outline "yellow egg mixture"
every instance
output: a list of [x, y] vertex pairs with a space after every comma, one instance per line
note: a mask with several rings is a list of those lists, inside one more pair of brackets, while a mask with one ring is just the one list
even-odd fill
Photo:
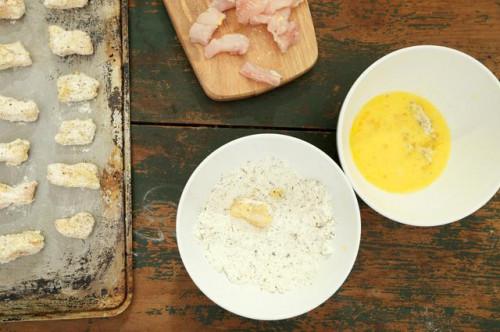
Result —
[[443, 117], [432, 103], [422, 97], [406, 92], [391, 92], [377, 96], [365, 104], [355, 119], [350, 135], [350, 146], [354, 161], [361, 173], [369, 182], [386, 191], [400, 193], [405, 193], [419, 190], [429, 185], [440, 176], [446, 166], [450, 155], [451, 141], [449, 129]]

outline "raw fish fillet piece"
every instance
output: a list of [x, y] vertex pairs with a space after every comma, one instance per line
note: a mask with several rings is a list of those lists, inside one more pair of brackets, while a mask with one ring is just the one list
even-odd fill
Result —
[[292, 46], [298, 42], [300, 37], [298, 24], [295, 22], [290, 22], [285, 33], [279, 35], [275, 35], [273, 36], [274, 40], [277, 44], [281, 52], [284, 53]]
[[267, 29], [273, 36], [274, 41], [276, 42], [281, 51], [281, 52], [285, 53], [289, 48], [291, 46], [298, 42], [299, 38], [299, 31], [297, 23], [289, 21], [291, 13], [291, 8], [285, 8], [279, 10], [273, 14], [267, 25]]
[[211, 7], [210, 6], [207, 10], [199, 15], [196, 21], [197, 23], [205, 25], [211, 25], [220, 26], [226, 17], [227, 16], [215, 8]]
[[269, 0], [236, 0], [236, 12], [237, 18], [239, 23], [244, 24], [249, 24], [252, 18], [259, 15], [264, 13], [269, 3]]
[[302, 0], [269, 0], [268, 6], [266, 8], [265, 13], [269, 15], [273, 14], [277, 11], [281, 9], [288, 8], [294, 8], [296, 7], [304, 1]]
[[214, 0], [210, 5], [210, 7], [212, 7], [216, 9], [221, 12], [223, 12], [236, 7], [236, 0]]
[[286, 8], [277, 12], [271, 16], [268, 22], [267, 30], [275, 37], [279, 36], [287, 32], [291, 23], [289, 22], [289, 18], [291, 14], [291, 8]]
[[192, 43], [198, 43], [204, 46], [208, 44], [213, 35], [217, 28], [221, 25], [224, 20], [226, 16], [220, 11], [213, 7], [209, 7], [207, 10], [199, 15], [196, 21], [191, 27], [189, 33], [190, 39]]
[[272, 17], [271, 15], [259, 14], [261, 15], [258, 15], [251, 17], [249, 22], [251, 26], [252, 25], [255, 25], [268, 24], [270, 21]]
[[191, 27], [189, 33], [190, 39], [192, 43], [198, 43], [204, 46], [208, 44], [213, 35], [217, 28], [217, 26], [209, 26], [201, 24], [195, 22]]
[[227, 34], [218, 39], [213, 39], [205, 48], [205, 57], [209, 59], [215, 56], [220, 53], [226, 52], [239, 55], [245, 54], [248, 50], [250, 41], [247, 37], [241, 34]]
[[266, 69], [258, 66], [247, 61], [240, 70], [240, 74], [252, 80], [259, 82], [265, 83], [275, 87], [280, 85], [282, 77], [279, 73], [273, 70]]

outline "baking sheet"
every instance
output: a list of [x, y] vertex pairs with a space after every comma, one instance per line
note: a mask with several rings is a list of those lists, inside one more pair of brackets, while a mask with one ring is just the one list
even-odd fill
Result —
[[[34, 63], [31, 67], [0, 71], [0, 94], [20, 99], [34, 99], [40, 110], [39, 121], [29, 124], [16, 124], [0, 121], [0, 142], [8, 142], [20, 137], [31, 142], [30, 159], [19, 167], [10, 167], [0, 163], [0, 182], [14, 185], [25, 180], [35, 180], [39, 183], [35, 202], [29, 206], [0, 210], [0, 234], [14, 233], [29, 229], [40, 229], [45, 237], [45, 247], [39, 254], [22, 258], [7, 264], [0, 265], [0, 320], [36, 319], [40, 317], [61, 317], [65, 314], [90, 312], [115, 309], [126, 301], [129, 289], [127, 271], [127, 229], [129, 220], [125, 204], [128, 200], [130, 178], [128, 165], [129, 147], [123, 145], [128, 133], [128, 118], [124, 111], [124, 79], [122, 69], [122, 47], [121, 2], [117, 0], [92, 0], [86, 8], [63, 11], [46, 9], [40, 1], [26, 1], [27, 10], [24, 18], [14, 22], [0, 21], [0, 43], [8, 43], [20, 40], [31, 54]], [[101, 191], [61, 188], [49, 184], [46, 179], [47, 165], [56, 162], [72, 163], [81, 162], [93, 162], [100, 168]], [[48, 24], [57, 24], [67, 29], [80, 29], [90, 33], [96, 53], [92, 56], [72, 56], [61, 58], [52, 54], [48, 46]], [[57, 100], [56, 80], [58, 76], [79, 71], [97, 79], [101, 84], [98, 97], [93, 101], [69, 105], [60, 104]], [[62, 120], [92, 118], [97, 125], [96, 137], [92, 145], [81, 147], [65, 147], [55, 144], [54, 137]], [[96, 220], [95, 228], [88, 240], [76, 240], [63, 237], [54, 228], [53, 221], [58, 218], [70, 216], [82, 211], [92, 212]]]

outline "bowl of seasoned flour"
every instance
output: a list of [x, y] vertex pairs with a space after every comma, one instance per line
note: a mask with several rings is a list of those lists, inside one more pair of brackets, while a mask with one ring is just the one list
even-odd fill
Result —
[[203, 293], [218, 305], [238, 315], [258, 320], [276, 320], [294, 317], [312, 310], [327, 300], [341, 287], [353, 267], [359, 248], [361, 227], [359, 207], [353, 190], [341, 169], [328, 155], [312, 145], [297, 138], [273, 134], [260, 134], [237, 139], [216, 150], [199, 165], [186, 184], [178, 206], [176, 226], [178, 246], [182, 260], [191, 278]]

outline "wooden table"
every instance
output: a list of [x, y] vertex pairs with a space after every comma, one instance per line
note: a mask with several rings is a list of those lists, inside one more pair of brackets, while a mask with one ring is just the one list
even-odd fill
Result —
[[500, 253], [499, 249], [500, 215], [500, 194], [473, 216], [451, 225], [426, 229], [401, 225], [383, 218], [362, 203], [362, 242], [356, 265], [343, 287], [321, 307], [301, 317], [279, 322], [258, 322], [238, 317], [216, 306], [195, 287], [184, 269], [177, 250], [175, 236], [175, 216], [177, 203], [187, 178], [200, 161], [221, 144], [241, 136], [262, 132], [278, 132], [297, 136], [313, 143], [335, 158], [335, 128], [341, 103], [352, 83], [369, 64], [390, 51], [414, 44], [440, 44], [460, 49], [479, 59], [499, 77], [500, 73], [500, 2], [496, 0], [427, 0], [310, 0], [316, 26], [320, 53], [320, 61], [309, 74], [284, 88], [251, 100], [227, 103], [212, 102], [202, 92], [179, 44], [161, 2], [156, 0], [130, 0], [132, 126], [134, 183], [134, 272], [135, 286], [133, 303], [125, 313], [115, 318], [72, 321], [7, 324], [0, 327], [4, 331], [203, 331], [215, 329], [291, 331], [296, 330], [480, 330], [491, 331], [500, 329]]

